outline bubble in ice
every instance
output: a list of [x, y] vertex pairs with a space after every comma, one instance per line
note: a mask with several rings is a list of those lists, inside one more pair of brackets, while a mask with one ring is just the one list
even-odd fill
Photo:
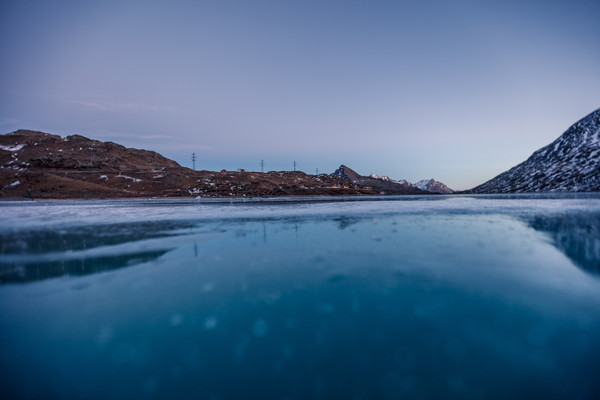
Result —
[[204, 320], [204, 328], [207, 330], [212, 330], [216, 328], [218, 324], [218, 321], [216, 317], [212, 316], [210, 316]]
[[260, 337], [264, 336], [268, 333], [269, 329], [269, 325], [268, 322], [262, 319], [256, 319], [252, 325], [252, 332], [255, 336]]
[[97, 336], [97, 341], [99, 344], [103, 344], [107, 343], [114, 337], [114, 333], [112, 329], [109, 327], [105, 327], [100, 330], [100, 331]]
[[174, 327], [180, 326], [183, 321], [183, 315], [179, 314], [175, 314], [170, 317], [170, 324]]

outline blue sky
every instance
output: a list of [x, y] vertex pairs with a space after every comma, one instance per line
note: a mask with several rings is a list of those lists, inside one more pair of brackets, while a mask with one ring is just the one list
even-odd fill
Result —
[[600, 107], [599, 1], [242, 1], [5, 1], [0, 1], [0, 132], [6, 133], [23, 127], [63, 135], [76, 134], [157, 151], [191, 168], [191, 152], [198, 154], [197, 168], [214, 170], [241, 168], [259, 171], [262, 158], [267, 170], [291, 169], [293, 161], [305, 172], [331, 172], [343, 163], [363, 174], [375, 173], [412, 181], [433, 177], [458, 190], [473, 187], [526, 159], [532, 152], [554, 140], [574, 122]]

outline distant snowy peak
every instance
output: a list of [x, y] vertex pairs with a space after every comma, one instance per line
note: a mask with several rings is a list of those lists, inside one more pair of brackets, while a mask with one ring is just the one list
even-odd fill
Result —
[[470, 190], [474, 193], [500, 193], [580, 191], [584, 192], [595, 191], [600, 191], [600, 108], [574, 124], [555, 141], [533, 153], [527, 160], [485, 183]]
[[374, 173], [373, 172], [370, 176], [371, 178], [376, 179], [380, 179], [386, 181], [393, 181], [387, 176], [380, 176]]
[[429, 187], [432, 180], [421, 180], [415, 183], [412, 183], [413, 186], [425, 191], [427, 191]]
[[378, 179], [384, 181], [395, 183], [403, 185], [411, 185], [409, 182], [403, 179], [399, 180], [395, 180], [390, 178], [387, 176], [380, 176], [374, 173], [372, 173], [369, 177], [373, 179]]
[[449, 194], [454, 192], [453, 190], [447, 187], [444, 183], [432, 179], [428, 180], [421, 180], [417, 182], [412, 184], [415, 187], [421, 190], [432, 193]]
[[363, 176], [345, 165], [341, 165], [332, 175], [346, 180], [350, 182], [374, 188], [386, 193], [422, 194], [424, 193], [436, 193], [440, 194], [453, 193], [446, 185], [433, 179], [420, 181], [414, 184], [410, 183], [404, 179], [400, 180], [396, 180], [392, 179], [387, 176], [381, 176], [373, 173], [368, 176]]

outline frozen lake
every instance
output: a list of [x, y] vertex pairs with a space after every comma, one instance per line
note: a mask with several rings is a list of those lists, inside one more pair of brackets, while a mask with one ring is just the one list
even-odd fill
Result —
[[301, 399], [494, 398], [600, 399], [600, 195], [592, 195], [436, 196], [243, 201], [165, 200], [43, 202], [0, 202], [0, 394], [6, 399]]

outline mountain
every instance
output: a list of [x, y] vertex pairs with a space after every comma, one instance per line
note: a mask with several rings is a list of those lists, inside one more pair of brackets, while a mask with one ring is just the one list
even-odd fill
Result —
[[338, 169], [331, 174], [332, 176], [341, 178], [350, 182], [360, 181], [361, 180], [366, 179], [366, 177], [362, 176], [355, 171], [348, 167], [344, 165], [341, 165]]
[[443, 183], [432, 179], [429, 180], [422, 180], [412, 184], [413, 186], [418, 188], [424, 191], [433, 193], [448, 194], [454, 193], [455, 192]]
[[374, 174], [367, 176], [363, 176], [345, 165], [341, 165], [332, 175], [346, 180], [359, 185], [372, 188], [386, 194], [416, 194], [435, 193], [439, 194], [444, 193], [454, 193], [446, 185], [433, 179], [420, 181], [416, 183], [412, 184], [404, 180], [395, 180], [391, 179], [387, 176], [381, 176]]
[[124, 147], [116, 143], [93, 140], [80, 135], [73, 135], [65, 137], [31, 130], [19, 130], [11, 133], [0, 135], [0, 197], [12, 198], [63, 199], [72, 198], [177, 197], [254, 197], [316, 195], [405, 194], [418, 194], [438, 192], [446, 186], [431, 180], [422, 190], [404, 180], [398, 181], [376, 175], [365, 177], [343, 165], [333, 174], [309, 175], [300, 171], [247, 172], [243, 170], [233, 171], [197, 171], [183, 167], [176, 162], [152, 151]]
[[20, 130], [0, 136], [0, 197], [23, 198], [110, 198], [133, 197], [262, 197], [267, 196], [379, 194], [372, 188], [366, 188], [326, 174], [310, 175], [300, 171], [271, 171], [267, 173], [238, 171], [197, 171], [181, 166], [176, 162], [152, 151], [129, 148], [110, 142], [103, 142], [76, 135], [66, 137], [29, 130]]
[[363, 176], [345, 165], [341, 165], [332, 175], [332, 176], [344, 179], [350, 183], [374, 190], [376, 194], [422, 194], [425, 193], [409, 184], [391, 180], [385, 176], [385, 178], [369, 176]]
[[600, 108], [574, 124], [555, 141], [533, 153], [526, 161], [516, 166], [479, 186], [467, 191], [473, 193], [509, 193], [532, 192], [563, 192], [570, 191], [581, 192], [600, 191]]

